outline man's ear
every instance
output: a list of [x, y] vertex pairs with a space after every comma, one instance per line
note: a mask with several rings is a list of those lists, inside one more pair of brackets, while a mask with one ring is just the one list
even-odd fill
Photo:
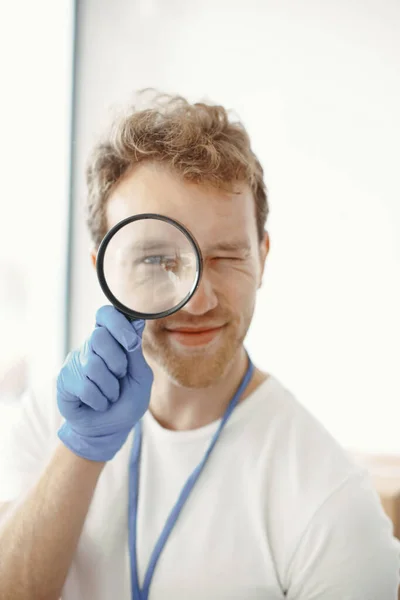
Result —
[[97, 249], [93, 246], [90, 251], [90, 256], [92, 264], [94, 268], [96, 267], [97, 253]]
[[260, 264], [261, 262], [260, 276], [258, 288], [260, 288], [262, 284], [265, 265], [266, 259], [269, 253], [270, 247], [270, 239], [269, 235], [267, 231], [266, 232], [265, 230], [263, 239], [260, 243]]

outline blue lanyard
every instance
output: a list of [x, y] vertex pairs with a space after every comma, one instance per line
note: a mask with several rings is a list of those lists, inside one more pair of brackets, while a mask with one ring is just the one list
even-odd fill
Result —
[[148, 600], [150, 585], [158, 559], [186, 501], [206, 463], [219, 437], [224, 426], [232, 413], [251, 378], [254, 368], [250, 358], [247, 370], [236, 392], [229, 404], [218, 428], [214, 435], [208, 448], [202, 460], [197, 466], [187, 480], [177, 500], [168, 517], [163, 530], [155, 546], [149, 562], [142, 589], [139, 585], [137, 559], [137, 524], [139, 477], [139, 469], [142, 435], [142, 426], [140, 421], [135, 425], [134, 440], [129, 469], [129, 513], [128, 517], [129, 537], [129, 545], [131, 569], [132, 600]]

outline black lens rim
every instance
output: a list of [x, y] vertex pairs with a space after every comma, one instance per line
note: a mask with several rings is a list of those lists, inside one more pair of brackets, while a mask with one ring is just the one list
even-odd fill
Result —
[[[190, 299], [198, 288], [203, 270], [203, 261], [201, 251], [196, 240], [189, 230], [181, 223], [167, 216], [156, 213], [142, 213], [125, 218], [112, 227], [106, 234], [99, 245], [96, 258], [96, 269], [97, 275], [102, 291], [111, 303], [121, 312], [132, 320], [150, 320], [170, 316], [182, 308]], [[114, 296], [107, 283], [104, 273], [104, 259], [106, 250], [109, 243], [115, 234], [123, 227], [130, 223], [140, 220], [145, 220], [148, 219], [154, 219], [162, 221], [174, 226], [183, 233], [192, 245], [194, 247], [197, 261], [197, 268], [196, 279], [191, 289], [183, 300], [175, 307], [171, 309], [157, 313], [143, 313], [135, 311], [124, 305]]]

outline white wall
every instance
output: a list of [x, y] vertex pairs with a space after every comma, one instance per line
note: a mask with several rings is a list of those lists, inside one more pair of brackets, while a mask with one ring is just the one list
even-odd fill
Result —
[[58, 368], [63, 356], [65, 313], [65, 258], [67, 247], [67, 222], [69, 191], [69, 171], [73, 30], [73, 0], [60, 0], [56, 3], [49, 0], [20, 0], [2, 5], [0, 20], [0, 61], [1, 83], [0, 110], [1, 184], [0, 262], [2, 266], [0, 310], [1, 316], [0, 367], [7, 368], [17, 357], [26, 356], [31, 367], [33, 376], [40, 379]]
[[57, 372], [63, 359], [65, 326], [65, 289], [69, 190], [71, 98], [74, 0], [34, 0], [3, 3], [0, 18], [0, 70], [1, 76], [0, 121], [1, 175], [0, 200], [1, 210], [0, 239], [0, 458], [13, 421], [18, 418], [20, 409], [19, 395], [30, 382], [40, 381]]
[[78, 135], [76, 141], [76, 201], [71, 345], [77, 345], [91, 331], [95, 310], [103, 300], [88, 259], [89, 241], [82, 218], [84, 160], [97, 133], [109, 116], [109, 107], [125, 103], [137, 89], [149, 86], [185, 95], [194, 100], [206, 98], [234, 108], [248, 128], [265, 169], [271, 207], [269, 227], [272, 243], [264, 284], [259, 296], [255, 319], [248, 337], [248, 348], [258, 365], [278, 376], [344, 445], [364, 450], [400, 451], [399, 417], [400, 413], [400, 182], [399, 178], [400, 98], [400, 4], [395, 0], [336, 0], [332, 3], [315, 1], [239, 0], [167, 0], [115, 1], [86, 0], [79, 3]]

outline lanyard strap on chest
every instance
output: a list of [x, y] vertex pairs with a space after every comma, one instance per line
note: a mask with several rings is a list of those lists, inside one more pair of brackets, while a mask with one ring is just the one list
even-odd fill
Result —
[[178, 499], [171, 511], [150, 558], [142, 590], [139, 585], [137, 555], [137, 525], [141, 446], [142, 440], [142, 425], [140, 420], [136, 425], [134, 432], [134, 439], [129, 468], [129, 512], [128, 516], [129, 538], [129, 544], [131, 571], [132, 600], [148, 600], [149, 590], [154, 571], [162, 551], [184, 505], [213, 450], [222, 430], [232, 413], [249, 382], [253, 373], [254, 367], [249, 358], [248, 368], [235, 394], [231, 400], [203, 458], [190, 475], [181, 491]]

